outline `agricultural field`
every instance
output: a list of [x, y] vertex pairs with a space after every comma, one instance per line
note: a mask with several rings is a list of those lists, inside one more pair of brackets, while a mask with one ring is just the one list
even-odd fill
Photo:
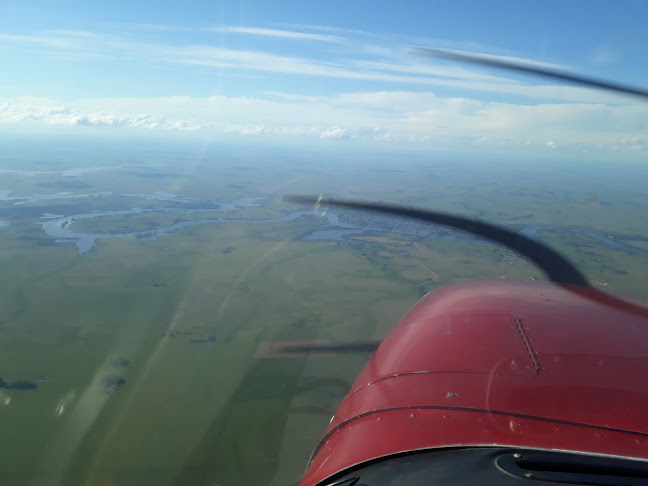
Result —
[[[644, 298], [648, 269], [648, 226], [644, 169], [632, 166], [621, 174], [605, 166], [454, 162], [416, 158], [405, 163], [383, 155], [338, 154], [332, 161], [316, 154], [249, 153], [129, 148], [108, 151], [4, 153], [0, 163], [0, 376], [7, 385], [0, 389], [0, 481], [3, 485], [96, 484], [223, 484], [275, 485], [296, 483], [338, 404], [371, 355], [367, 353], [268, 357], [258, 351], [271, 342], [289, 340], [324, 340], [335, 343], [382, 339], [417, 299], [443, 285], [474, 278], [543, 279], [541, 272], [513, 252], [457, 232], [367, 213], [298, 207], [282, 201], [283, 194], [315, 194], [389, 202], [455, 212], [531, 233], [566, 255], [597, 285], [622, 295]], [[12, 383], [32, 383], [36, 388], [10, 387]]]

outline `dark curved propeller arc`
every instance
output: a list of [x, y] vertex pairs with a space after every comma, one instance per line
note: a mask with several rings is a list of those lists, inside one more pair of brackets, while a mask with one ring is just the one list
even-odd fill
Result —
[[285, 200], [296, 203], [320, 206], [325, 205], [344, 208], [362, 209], [387, 214], [407, 217], [431, 223], [449, 226], [472, 234], [507, 247], [526, 257], [541, 269], [550, 281], [561, 284], [589, 286], [588, 281], [580, 271], [562, 255], [542, 243], [502, 227], [468, 218], [436, 211], [424, 210], [396, 205], [337, 199], [326, 199], [304, 196], [285, 196]]
[[[324, 206], [367, 210], [381, 213], [407, 217], [427, 222], [449, 226], [506, 246], [527, 258], [541, 269], [551, 281], [562, 286], [567, 290], [578, 294], [587, 299], [624, 311], [648, 317], [648, 309], [616, 297], [591, 287], [583, 274], [562, 255], [541, 243], [502, 227], [464, 217], [441, 212], [379, 203], [305, 196], [284, 196], [284, 200], [295, 203], [311, 205], [317, 208]], [[374, 352], [381, 342], [355, 342], [357, 343], [321, 345], [285, 345], [277, 353], [312, 352]]]
[[[468, 218], [435, 211], [423, 210], [401, 206], [336, 199], [327, 199], [305, 196], [285, 196], [284, 200], [300, 204], [312, 205], [316, 207], [327, 206], [368, 210], [381, 213], [408, 217], [431, 223], [444, 225], [468, 232], [496, 243], [502, 244], [526, 257], [542, 269], [551, 281], [561, 284], [568, 284], [588, 287], [589, 285], [585, 277], [564, 257], [550, 248], [529, 238], [507, 229]], [[286, 345], [275, 351], [282, 355], [297, 352], [374, 352], [381, 342], [355, 342], [357, 343], [320, 345]]]
[[[574, 265], [556, 251], [541, 243], [502, 227], [464, 217], [441, 212], [379, 203], [374, 203], [352, 200], [334, 199], [306, 196], [285, 196], [284, 200], [295, 203], [311, 205], [317, 208], [330, 207], [361, 209], [387, 214], [402, 216], [424, 221], [453, 227], [505, 246], [527, 258], [541, 269], [551, 281], [561, 286], [566, 290], [603, 305], [648, 318], [648, 308], [627, 301], [601, 291], [589, 285], [588, 280]], [[283, 348], [278, 352], [373, 352], [381, 342], [361, 342], [357, 343], [304, 346], [288, 346]]]
[[[541, 243], [502, 227], [463, 217], [440, 212], [390, 205], [355, 201], [298, 196], [287, 196], [283, 199], [291, 202], [319, 206], [324, 205], [367, 210], [408, 217], [432, 223], [454, 227], [507, 247], [526, 257], [539, 267], [545, 273], [549, 280], [563, 286], [566, 290], [577, 293], [583, 297], [620, 310], [648, 317], [648, 308], [624, 300], [591, 287], [583, 274], [563, 256]], [[534, 64], [496, 58], [492, 56], [440, 49], [418, 48], [413, 51], [420, 55], [441, 58], [482, 65], [556, 79], [574, 84], [601, 89], [648, 99], [648, 90], [641, 88], [563, 71]], [[280, 351], [287, 352], [360, 352], [367, 351], [372, 352], [379, 346], [380, 342], [365, 342], [363, 343], [335, 344], [319, 346], [288, 347]]]
[[601, 89], [648, 99], [648, 90], [639, 87], [631, 86], [597, 78], [562, 71], [555, 69], [517, 61], [499, 59], [488, 55], [468, 53], [442, 49], [416, 48], [413, 52], [420, 55], [431, 57], [441, 58], [483, 65], [555, 79], [579, 85]]

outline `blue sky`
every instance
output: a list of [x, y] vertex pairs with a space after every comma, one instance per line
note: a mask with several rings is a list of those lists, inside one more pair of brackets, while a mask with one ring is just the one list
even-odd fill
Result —
[[516, 58], [640, 85], [648, 84], [648, 66], [645, 61], [647, 2], [549, 1], [346, 2], [162, 2], [158, 1], [68, 2], [0, 2], [0, 122], [7, 127], [31, 130], [74, 130], [78, 133], [157, 134], [166, 137], [219, 137], [232, 135], [297, 144], [316, 139], [337, 143], [403, 144], [422, 147], [469, 148], [475, 151], [507, 150], [512, 154], [560, 154], [573, 157], [607, 156], [637, 160], [648, 153], [648, 114], [645, 104], [635, 99], [555, 82], [413, 55], [412, 47], [444, 48]]

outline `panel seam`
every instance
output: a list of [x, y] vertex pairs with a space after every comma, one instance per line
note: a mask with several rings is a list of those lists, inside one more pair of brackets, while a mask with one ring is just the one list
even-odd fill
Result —
[[524, 325], [522, 318], [514, 316], [514, 321], [516, 329], [530, 359], [537, 375], [539, 375], [542, 370], [542, 366]]

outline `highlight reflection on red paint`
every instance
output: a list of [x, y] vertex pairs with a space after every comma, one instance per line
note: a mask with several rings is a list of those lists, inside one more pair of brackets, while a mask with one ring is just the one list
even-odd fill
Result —
[[648, 319], [639, 313], [597, 301], [595, 293], [583, 296], [555, 284], [498, 280], [467, 282], [448, 286], [429, 294], [410, 310], [378, 349], [341, 404], [315, 452], [302, 485], [312, 485], [355, 464], [396, 453], [437, 447], [493, 445], [556, 449], [648, 459], [648, 392], [644, 385], [648, 370]]

